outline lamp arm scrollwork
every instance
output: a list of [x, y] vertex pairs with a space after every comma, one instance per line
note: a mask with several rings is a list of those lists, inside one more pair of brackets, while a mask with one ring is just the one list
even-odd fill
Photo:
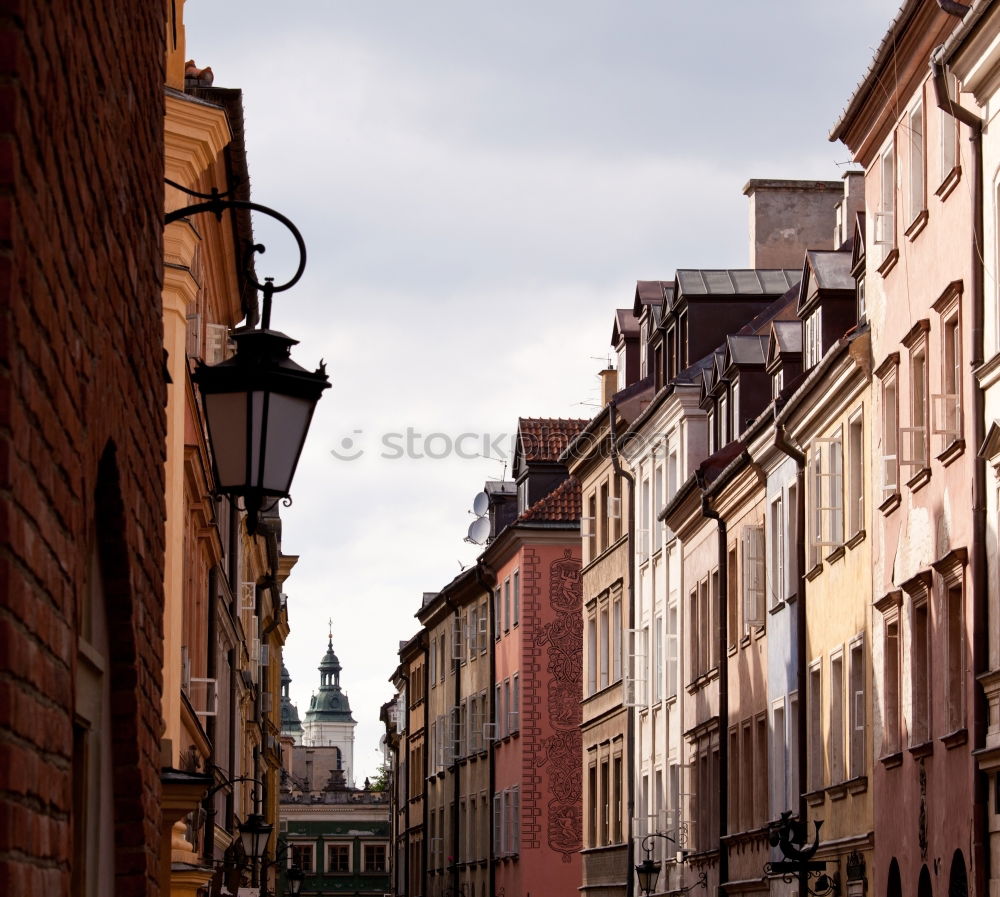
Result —
[[299, 261], [296, 269], [289, 281], [275, 285], [273, 278], [265, 278], [263, 283], [259, 282], [252, 272], [250, 261], [255, 254], [262, 254], [266, 251], [264, 245], [255, 243], [250, 246], [244, 260], [246, 278], [250, 285], [264, 294], [261, 325], [266, 331], [270, 326], [271, 298], [273, 294], [288, 290], [298, 282], [304, 272], [307, 256], [305, 242], [299, 230], [291, 220], [281, 213], [271, 208], [251, 201], [229, 198], [231, 191], [223, 193], [214, 188], [207, 194], [192, 190], [169, 179], [164, 179], [168, 185], [200, 201], [166, 213], [164, 220], [165, 226], [179, 220], [203, 213], [212, 213], [219, 221], [225, 210], [243, 210], [261, 213], [278, 221], [287, 228], [295, 240], [299, 253]]

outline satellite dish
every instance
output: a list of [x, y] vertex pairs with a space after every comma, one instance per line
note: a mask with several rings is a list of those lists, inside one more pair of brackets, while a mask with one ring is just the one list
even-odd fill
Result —
[[467, 540], [475, 544], [480, 545], [484, 544], [489, 537], [491, 527], [489, 519], [485, 517], [478, 517], [470, 526], [468, 532]]
[[474, 497], [472, 508], [474, 514], [478, 517], [483, 517], [487, 512], [489, 508], [489, 498], [486, 492], [480, 492]]

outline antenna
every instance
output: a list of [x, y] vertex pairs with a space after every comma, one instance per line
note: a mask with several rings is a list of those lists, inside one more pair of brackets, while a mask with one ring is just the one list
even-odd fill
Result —
[[489, 536], [491, 526], [488, 517], [478, 517], [470, 526], [465, 540], [474, 544], [481, 545], [487, 541]]

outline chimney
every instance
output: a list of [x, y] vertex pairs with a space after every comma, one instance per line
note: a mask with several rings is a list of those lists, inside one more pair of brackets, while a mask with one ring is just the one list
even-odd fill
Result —
[[601, 406], [603, 407], [607, 405], [618, 390], [618, 371], [610, 367], [599, 372], [599, 376], [601, 381]]
[[836, 229], [836, 208], [844, 197], [845, 186], [839, 181], [750, 179], [742, 191], [749, 199], [749, 232], [750, 268], [801, 268], [806, 249], [833, 249]]

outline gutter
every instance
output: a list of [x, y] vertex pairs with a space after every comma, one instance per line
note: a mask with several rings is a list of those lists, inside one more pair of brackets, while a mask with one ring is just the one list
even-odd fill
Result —
[[[982, 119], [949, 96], [940, 46], [932, 53], [930, 63], [935, 100], [939, 108], [968, 127], [973, 163], [973, 237], [971, 251], [972, 357], [969, 363], [973, 372], [983, 364], [985, 351], [984, 316], [983, 227], [984, 223]], [[986, 553], [986, 460], [976, 452], [973, 461], [972, 505], [973, 517], [972, 572], [973, 675], [977, 678], [989, 669], [988, 627], [989, 623], [988, 590], [988, 569]], [[976, 893], [986, 893], [990, 875], [988, 788], [987, 775], [975, 770], [972, 855]], [[973, 751], [985, 746], [988, 711], [982, 689], [976, 688], [972, 718]], [[985, 396], [977, 377], [972, 377], [974, 446], [981, 446], [985, 438]], [[945, 0], [937, 0], [944, 10], [951, 12], [944, 4]]]
[[729, 702], [728, 617], [726, 604], [728, 593], [728, 535], [726, 522], [720, 514], [711, 507], [703, 471], [698, 471], [696, 475], [701, 493], [701, 512], [703, 517], [717, 521], [718, 563], [719, 567], [718, 622], [718, 720], [719, 742], [719, 827], [718, 864], [719, 876], [717, 892], [721, 897], [727, 894], [726, 887], [729, 880], [729, 845], [727, 837], [729, 832], [729, 773], [728, 736]]
[[[635, 630], [635, 557], [634, 553], [635, 515], [635, 479], [633, 474], [624, 470], [621, 465], [616, 438], [616, 427], [617, 409], [614, 398], [608, 403], [609, 419], [610, 455], [614, 472], [620, 481], [624, 480], [628, 484], [629, 494], [629, 506], [627, 538], [628, 592], [628, 609], [629, 629]], [[627, 801], [627, 879], [625, 891], [626, 897], [633, 897], [635, 889], [635, 878], [633, 871], [635, 864], [635, 844], [633, 828], [633, 820], [635, 813], [635, 773], [634, 765], [628, 776]], [[635, 708], [630, 708], [627, 715], [626, 748], [626, 757], [635, 758]]]

